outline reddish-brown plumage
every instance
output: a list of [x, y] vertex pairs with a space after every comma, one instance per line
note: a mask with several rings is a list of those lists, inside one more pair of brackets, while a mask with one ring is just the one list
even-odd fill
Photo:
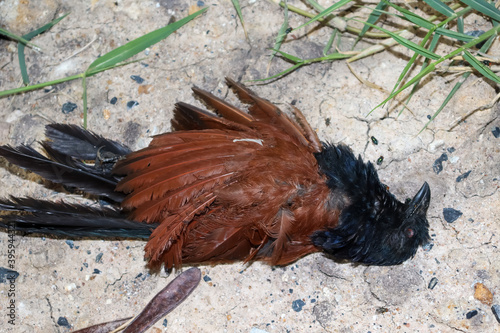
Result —
[[332, 205], [331, 193], [319, 168], [314, 153], [321, 151], [321, 143], [298, 109], [292, 110], [296, 119], [291, 119], [272, 104], [256, 96], [246, 88], [228, 79], [242, 101], [252, 103], [248, 114], [207, 92], [194, 87], [193, 92], [214, 108], [222, 118], [183, 103], [178, 103], [172, 123], [176, 131], [156, 136], [147, 148], [130, 154], [115, 165], [114, 173], [126, 176], [118, 183], [117, 189], [128, 194], [121, 206], [131, 211], [130, 218], [137, 221], [161, 223], [151, 235], [145, 250], [151, 266], [156, 267], [163, 263], [168, 267], [179, 266], [184, 263], [223, 262], [238, 260], [262, 260], [279, 265], [287, 264], [309, 253], [319, 251], [311, 242], [310, 236], [314, 231], [337, 226], [339, 212]]

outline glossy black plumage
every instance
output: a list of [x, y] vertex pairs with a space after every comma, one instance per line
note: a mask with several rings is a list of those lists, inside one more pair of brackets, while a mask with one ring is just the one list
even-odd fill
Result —
[[312, 236], [313, 243], [336, 258], [376, 265], [396, 265], [414, 256], [419, 245], [429, 242], [428, 223], [425, 216], [430, 202], [430, 188], [426, 182], [412, 201], [404, 204], [397, 200], [380, 181], [374, 167], [370, 162], [364, 163], [360, 157], [356, 158], [348, 146], [325, 144], [322, 152], [316, 155], [321, 170], [328, 177], [327, 184], [338, 200], [342, 201], [342, 212], [339, 218], [339, 226], [332, 229], [317, 231]]

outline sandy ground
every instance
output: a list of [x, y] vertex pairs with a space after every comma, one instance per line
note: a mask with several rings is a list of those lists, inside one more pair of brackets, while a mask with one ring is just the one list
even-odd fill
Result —
[[[498, 86], [473, 75], [429, 129], [417, 135], [458, 79], [448, 74], [427, 78], [410, 103], [410, 109], [395, 119], [400, 107], [393, 103], [367, 116], [367, 112], [387, 96], [355, 79], [344, 61], [307, 66], [279, 80], [251, 88], [265, 98], [283, 106], [295, 100], [323, 141], [343, 142], [372, 163], [383, 155], [384, 161], [378, 168], [381, 179], [400, 200], [413, 196], [425, 180], [432, 188], [432, 202], [428, 212], [433, 248], [419, 251], [414, 259], [395, 267], [370, 267], [336, 263], [319, 254], [308, 256], [287, 267], [271, 267], [258, 263], [200, 267], [204, 277], [192, 296], [163, 320], [159, 321], [149, 332], [500, 332], [500, 325], [490, 307], [500, 304], [499, 215], [499, 105], [477, 112], [451, 129], [452, 123], [475, 108], [491, 103]], [[266, 1], [241, 1], [249, 37], [247, 41], [230, 1], [204, 1], [209, 11], [142, 54], [146, 60], [97, 75], [88, 80], [89, 126], [93, 131], [126, 143], [135, 149], [146, 146], [151, 135], [168, 131], [174, 103], [183, 101], [200, 105], [189, 90], [194, 84], [237, 103], [223, 81], [224, 75], [244, 81], [266, 77], [270, 50], [282, 19], [282, 9]], [[145, 266], [142, 242], [48, 239], [15, 236], [16, 257], [13, 269], [18, 272], [14, 297], [8, 297], [9, 283], [0, 283], [1, 330], [5, 332], [66, 332], [98, 323], [133, 315], [174, 277], [149, 273]], [[97, 57], [130, 40], [167, 24], [172, 16], [179, 19], [196, 10], [197, 1], [74, 1], [46, 0], [35, 2], [1, 1], [0, 25], [15, 33], [24, 34], [69, 11], [71, 15], [34, 41], [44, 52], [26, 51], [33, 84], [80, 73]], [[31, 144], [43, 138], [44, 125], [53, 122], [82, 124], [81, 81], [74, 81], [0, 100], [0, 144]], [[353, 70], [363, 78], [390, 91], [410, 56], [402, 47], [396, 48], [352, 63]], [[27, 195], [54, 200], [62, 196], [34, 181], [11, 174], [6, 166], [0, 169], [0, 197]], [[283, 51], [306, 58], [319, 57], [330, 33], [326, 28], [308, 29], [298, 33], [283, 46]], [[15, 42], [0, 40], [0, 91], [18, 87], [20, 82]], [[8, 237], [0, 233], [0, 267], [8, 267]], [[471, 15], [466, 19], [466, 30], [489, 29], [482, 18]], [[6, 321], [10, 299], [16, 300], [15, 327]], [[270, 67], [272, 75], [291, 65], [277, 58]], [[347, 35], [342, 41], [342, 49], [349, 49], [355, 40]], [[64, 103], [76, 103], [75, 111], [62, 113]], [[290, 25], [296, 27], [305, 20], [291, 14]], [[145, 80], [140, 84], [130, 78], [136, 74]], [[458, 218], [450, 223], [446, 211]], [[378, 146], [371, 143], [370, 136], [378, 138]], [[129, 101], [140, 103], [128, 110]], [[491, 52], [498, 55], [498, 43]], [[445, 44], [439, 53], [452, 46]], [[109, 103], [116, 96], [116, 104]]]

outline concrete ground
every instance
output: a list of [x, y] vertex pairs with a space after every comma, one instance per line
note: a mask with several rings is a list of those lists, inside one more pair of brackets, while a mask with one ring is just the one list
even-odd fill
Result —
[[[492, 101], [499, 89], [494, 83], [472, 74], [458, 93], [428, 129], [418, 134], [460, 77], [452, 74], [433, 75], [425, 79], [406, 110], [396, 119], [401, 106], [393, 103], [366, 114], [388, 95], [359, 81], [343, 61], [306, 66], [280, 79], [251, 87], [257, 94], [284, 107], [294, 99], [322, 140], [345, 143], [372, 163], [383, 155], [383, 163], [378, 167], [380, 178], [400, 200], [413, 196], [425, 180], [431, 185], [432, 199], [428, 214], [433, 247], [419, 250], [415, 258], [395, 267], [370, 267], [336, 263], [320, 254], [308, 256], [287, 267], [271, 267], [262, 263], [201, 266], [203, 278], [197, 290], [180, 306], [150, 329], [154, 332], [500, 332], [500, 324], [490, 307], [500, 305], [499, 215], [500, 143], [499, 104], [479, 110], [454, 127], [457, 120]], [[0, 0], [0, 26], [17, 34], [26, 34], [65, 12], [72, 14], [34, 41], [44, 52], [25, 51], [32, 84], [81, 73], [95, 58], [135, 38], [167, 24], [173, 15], [178, 20], [197, 10], [197, 5], [210, 7], [206, 13], [141, 54], [141, 61], [88, 78], [89, 129], [138, 149], [148, 145], [150, 136], [168, 131], [174, 103], [183, 101], [200, 105], [189, 90], [194, 84], [237, 103], [223, 81], [225, 76], [244, 81], [267, 77], [270, 51], [283, 17], [282, 9], [267, 1], [241, 1], [248, 36], [247, 40], [230, 0], [219, 1], [75, 1], [47, 0], [32, 2]], [[174, 277], [150, 273], [145, 266], [142, 242], [50, 239], [14, 236], [16, 258], [12, 268], [20, 274], [15, 283], [15, 296], [8, 296], [10, 283], [0, 283], [0, 317], [3, 332], [68, 332], [94, 324], [130, 316], [137, 312]], [[31, 144], [43, 138], [44, 125], [54, 122], [82, 124], [82, 86], [79, 80], [28, 93], [0, 99], [0, 144]], [[396, 47], [350, 64], [356, 75], [390, 91], [410, 56], [403, 47]], [[46, 188], [33, 175], [16, 176], [6, 164], [0, 171], [0, 196], [28, 196], [55, 200], [65, 196]], [[281, 50], [305, 58], [320, 57], [331, 30], [311, 26], [289, 37]], [[0, 91], [21, 86], [15, 42], [0, 40]], [[471, 15], [466, 18], [466, 30], [487, 30], [490, 26], [480, 17]], [[0, 233], [0, 267], [8, 268], [8, 236]], [[292, 65], [276, 57], [269, 66], [272, 75]], [[9, 303], [13, 298], [16, 304], [15, 325], [8, 324]], [[349, 51], [355, 38], [346, 34], [340, 47]], [[290, 13], [290, 26], [296, 27], [306, 20]], [[64, 104], [70, 102], [77, 106], [72, 112], [62, 113]], [[445, 42], [437, 52], [442, 54], [455, 46]], [[145, 79], [140, 84], [130, 78], [133, 74]], [[490, 53], [498, 56], [498, 42]], [[135, 107], [127, 108], [129, 101], [139, 102]], [[372, 135], [379, 141], [377, 146], [371, 142]]]

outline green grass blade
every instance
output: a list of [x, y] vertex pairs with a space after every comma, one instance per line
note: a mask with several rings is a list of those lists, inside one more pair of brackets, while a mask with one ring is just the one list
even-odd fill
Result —
[[500, 29], [500, 25], [496, 25], [496, 26], [483, 34], [472, 41], [456, 49], [450, 53], [433, 63], [430, 63], [428, 67], [427, 67], [414, 77], [402, 87], [388, 96], [385, 100], [380, 103], [369, 112], [368, 115], [372, 113], [376, 109], [388, 101], [396, 96], [401, 92], [410, 86], [435, 69], [436, 65], [455, 56], [456, 55], [466, 50], [488, 38], [493, 37], [498, 33]]
[[426, 3], [435, 10], [440, 13], [448, 17], [452, 17], [450, 16], [454, 15], [454, 11], [440, 0], [424, 0], [425, 4]]
[[238, 0], [231, 0], [239, 18], [246, 38], [248, 41], [248, 36], [244, 23], [241, 7]]
[[420, 131], [418, 134], [422, 133], [439, 114], [444, 108], [462, 85], [464, 83], [471, 73], [472, 72], [467, 72], [463, 74], [461, 79], [457, 82], [444, 101], [437, 111], [435, 112], [431, 118]]
[[63, 19], [71, 13], [66, 13], [60, 17], [33, 31], [27, 34], [23, 35], [23, 38], [27, 39], [25, 40], [30, 40], [36, 36], [48, 30], [52, 27], [58, 23]]
[[25, 58], [25, 52], [24, 54], [25, 45], [20, 43], [18, 43], [18, 58], [19, 66], [23, 82], [24, 86], [29, 85], [30, 82], [28, 74], [27, 69]]
[[323, 55], [327, 55], [329, 50], [330, 50], [332, 46], [336, 36], [338, 32], [338, 29], [333, 29], [333, 31], [330, 36], [330, 37], [323, 50]]
[[410, 49], [427, 58], [430, 58], [434, 60], [437, 60], [441, 58], [440, 56], [434, 53], [429, 51], [423, 47], [407, 39], [400, 36], [399, 35], [388, 30], [369, 23], [353, 19], [354, 20], [358, 22], [365, 23], [371, 26], [372, 27], [382, 31], [388, 34], [389, 35], [400, 44], [409, 49]]
[[[419, 80], [416, 80], [408, 97], [403, 107], [398, 114], [398, 118], [399, 117], [409, 103], [413, 95], [414, 95], [418, 88], [420, 82], [420, 78]], [[440, 34], [434, 34], [433, 38], [429, 47], [429, 51], [434, 51], [440, 38]], [[420, 70], [422, 72], [429, 64], [430, 60], [429, 58], [425, 58], [425, 59]]]
[[209, 7], [206, 7], [180, 20], [135, 39], [109, 52], [95, 60], [87, 69], [86, 73], [90, 74], [103, 68], [110, 67], [119, 63], [133, 56], [154, 44], [164, 39], [184, 25], [206, 11]]
[[487, 52], [496, 38], [497, 36], [493, 35], [495, 36], [490, 36], [490, 37], [484, 44], [480, 49], [480, 52]]
[[0, 98], [7, 96], [31, 91], [43, 88], [49, 86], [69, 81], [82, 78], [84, 74], [79, 74], [68, 77], [41, 83], [34, 85], [17, 88], [8, 90], [0, 91]]
[[285, 0], [284, 4], [284, 19], [282, 24], [280, 28], [274, 45], [272, 55], [271, 53], [270, 61], [272, 60], [278, 50], [279, 50], [287, 35], [287, 30], [289, 26], [288, 14], [288, 10], [287, 1]]
[[36, 45], [28, 41], [22, 37], [16, 35], [4, 29], [0, 28], [0, 34], [6, 36], [11, 39], [19, 42], [23, 44], [28, 45], [39, 50], [41, 49]]
[[439, 34], [448, 37], [465, 42], [469, 42], [474, 39], [474, 37], [467, 35], [463, 33], [458, 32], [451, 30], [443, 28], [437, 28], [435, 32]]
[[[29, 85], [29, 78], [26, 65], [25, 58], [25, 54], [24, 52], [25, 48], [25, 44], [18, 43], [18, 57], [20, 69], [24, 85]], [[46, 31], [70, 14], [68, 12], [62, 16], [39, 28], [29, 33], [21, 36], [28, 41], [40, 34]]]
[[464, 24], [462, 16], [461, 18], [460, 16], [457, 20], [457, 29], [459, 33], [463, 33], [464, 31]]
[[313, 0], [306, 0], [313, 8], [319, 12], [321, 12], [325, 10], [326, 9], [317, 2]]
[[328, 15], [335, 10], [339, 8], [352, 1], [354, 0], [341, 0], [339, 1], [333, 5], [327, 8], [323, 11], [314, 17], [309, 21], [294, 29], [293, 31], [298, 30], [304, 27], [305, 26], [310, 24]]
[[417, 53], [414, 53], [410, 60], [408, 62], [398, 78], [391, 92], [392, 93], [398, 88], [403, 80], [406, 76], [409, 71], [415, 62], [418, 55]]
[[276, 49], [270, 49], [274, 52], [280, 53], [283, 57], [295, 63], [302, 63], [305, 61], [302, 59], [284, 52]]
[[[382, 13], [383, 12], [380, 12], [385, 10], [388, 4], [382, 1], [380, 1], [375, 8], [370, 14], [367, 20], [367, 22], [371, 24], [375, 24], [376, 22], [380, 17]], [[362, 29], [356, 41], [356, 42], [363, 37], [370, 27], [370, 26], [365, 24]]]
[[[462, 77], [453, 88], [450, 93], [440, 107], [422, 129], [419, 133], [419, 134], [428, 127], [428, 126], [437, 116], [441, 111], [447, 104], [470, 75], [473, 72], [467, 72], [462, 75]], [[497, 36], [493, 35], [487, 40], [481, 48], [480, 51], [483, 52], [487, 52], [496, 37]], [[412, 89], [412, 94], [410, 94], [410, 98], [413, 94], [413, 90]], [[436, 47], [431, 45], [431, 49]], [[425, 62], [424, 65], [426, 65]]]
[[500, 11], [493, 5], [489, 3], [484, 0], [462, 0], [460, 1], [464, 3], [494, 20], [499, 21], [500, 21]]
[[352, 57], [354, 55], [350, 54], [345, 54], [337, 52], [336, 52], [327, 55], [323, 57], [307, 60], [304, 62], [307, 63], [318, 62], [323, 61], [338, 60]]
[[[403, 79], [407, 74], [415, 62], [418, 56], [418, 53], [414, 53], [414, 54], [403, 70], [396, 83], [392, 91], [390, 92], [393, 93], [399, 86]], [[424, 47], [429, 39], [433, 34], [433, 29], [431, 29], [426, 35], [420, 44], [423, 48]], [[398, 115], [399, 116], [404, 109], [406, 107], [403, 107], [403, 108]], [[430, 60], [429, 59], [429, 58], [425, 58], [424, 65], [426, 61]], [[434, 49], [429, 49], [430, 51], [434, 51]], [[421, 70], [425, 68], [424, 66]]]
[[411, 22], [420, 27], [424, 28], [428, 30], [432, 29], [436, 26], [433, 23], [406, 9], [402, 7], [396, 5], [386, 0], [381, 0], [383, 1], [403, 14], [406, 19]]
[[469, 51], [465, 50], [463, 54], [464, 59], [485, 77], [497, 83], [500, 83], [500, 77], [497, 76], [490, 68], [486, 66], [480, 61], [472, 55]]
[[[421, 17], [411, 12], [404, 8], [398, 6], [394, 4], [388, 2], [386, 3], [402, 13], [404, 17], [409, 21], [413, 23], [418, 27], [430, 30], [434, 29], [440, 34], [452, 38], [466, 42], [471, 41], [474, 37], [462, 33], [447, 29], [442, 27], [446, 24], [452, 19], [456, 18], [456, 15], [442, 22], [437, 25], [434, 24], [428, 20]], [[383, 12], [389, 15], [394, 15], [394, 14], [387, 12]], [[395, 15], [397, 16], [402, 18], [401, 16]], [[386, 1], [387, 0], [381, 0]]]

